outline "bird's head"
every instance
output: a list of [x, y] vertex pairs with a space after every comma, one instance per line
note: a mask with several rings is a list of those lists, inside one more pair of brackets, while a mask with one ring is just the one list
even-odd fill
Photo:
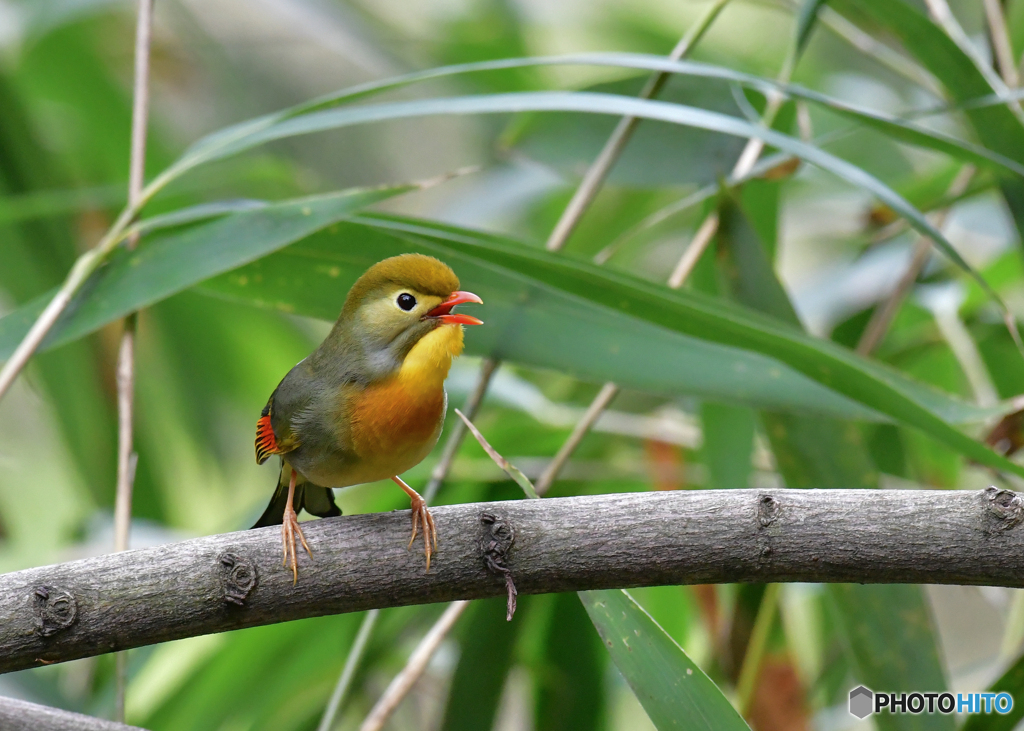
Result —
[[[369, 268], [351, 288], [339, 319], [347, 337], [359, 340], [363, 350], [371, 359], [399, 364], [416, 343], [438, 328], [451, 328], [461, 344], [461, 326], [482, 324], [481, 320], [466, 314], [452, 312], [454, 306], [465, 303], [483, 303], [477, 295], [459, 290], [459, 280], [450, 267], [433, 257], [417, 254], [405, 254], [386, 259]], [[385, 362], [367, 364], [374, 370], [388, 367]]]

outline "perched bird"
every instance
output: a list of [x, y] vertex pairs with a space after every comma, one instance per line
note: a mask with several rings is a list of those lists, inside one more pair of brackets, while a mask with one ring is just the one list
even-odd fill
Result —
[[282, 458], [278, 485], [266, 511], [253, 528], [281, 524], [284, 560], [297, 581], [296, 535], [311, 556], [296, 515], [301, 509], [320, 517], [341, 515], [331, 489], [391, 478], [410, 496], [412, 511], [410, 548], [422, 526], [428, 572], [432, 552], [436, 550], [436, 528], [425, 501], [398, 476], [426, 457], [439, 438], [446, 410], [444, 383], [453, 359], [463, 351], [463, 325], [483, 324], [478, 318], [451, 311], [457, 304], [483, 302], [477, 295], [459, 290], [459, 280], [447, 265], [432, 257], [407, 253], [381, 261], [367, 270], [351, 288], [336, 324], [320, 346], [286, 375], [272, 394], [257, 423], [255, 446], [258, 465], [275, 453]]

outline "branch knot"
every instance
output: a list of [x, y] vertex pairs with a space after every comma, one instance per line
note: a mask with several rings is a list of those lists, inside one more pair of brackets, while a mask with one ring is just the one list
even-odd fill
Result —
[[1002, 530], [1008, 530], [1015, 527], [1024, 521], [1024, 500], [1018, 493], [1008, 490], [990, 486], [982, 492], [989, 513], [998, 519], [998, 527]]
[[480, 514], [480, 521], [486, 527], [480, 545], [486, 567], [493, 573], [501, 575], [505, 578], [508, 599], [506, 620], [510, 622], [515, 613], [517, 602], [517, 591], [512, 578], [512, 573], [506, 562], [510, 551], [515, 540], [515, 530], [511, 522], [487, 512]]
[[49, 637], [65, 630], [75, 623], [78, 611], [77, 602], [70, 592], [51, 586], [38, 586], [33, 593], [36, 633], [44, 637]]
[[773, 495], [765, 494], [760, 497], [758, 505], [758, 521], [762, 527], [768, 527], [777, 519], [781, 511], [781, 506], [779, 501]]
[[258, 574], [255, 564], [249, 559], [227, 551], [219, 556], [219, 562], [222, 568], [222, 580], [224, 587], [224, 601], [239, 606], [243, 606], [248, 596], [256, 586], [258, 582]]

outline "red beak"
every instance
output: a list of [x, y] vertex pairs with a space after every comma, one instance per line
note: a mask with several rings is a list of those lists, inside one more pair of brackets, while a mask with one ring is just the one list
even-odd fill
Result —
[[452, 313], [451, 310], [457, 305], [465, 303], [475, 303], [482, 304], [481, 298], [471, 292], [463, 291], [455, 291], [442, 303], [427, 313], [424, 317], [435, 318], [446, 324], [481, 325], [482, 321], [472, 316], [459, 313]]

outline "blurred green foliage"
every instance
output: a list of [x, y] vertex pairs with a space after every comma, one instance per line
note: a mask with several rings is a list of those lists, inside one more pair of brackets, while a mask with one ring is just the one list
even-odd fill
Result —
[[[1011, 170], [1024, 162], [1023, 114], [992, 99], [991, 29], [979, 3], [950, 3], [971, 47], [965, 48], [909, 0], [836, 0], [830, 3], [733, 0], [691, 55], [734, 81], [678, 75], [659, 98], [756, 123], [766, 104], [765, 87], [740, 89], [738, 72], [775, 80], [803, 24], [793, 82], [830, 99], [784, 103], [772, 130], [845, 160], [857, 174], [844, 180], [768, 147], [756, 180], [724, 190], [744, 139], [662, 122], [644, 122], [563, 252], [549, 257], [540, 249], [582, 174], [616, 124], [615, 116], [559, 112], [410, 118], [287, 137], [205, 165], [175, 180], [144, 208], [144, 220], [216, 202], [219, 212], [150, 231], [135, 258], [122, 252], [93, 280], [52, 348], [40, 354], [0, 407], [0, 570], [8, 571], [110, 550], [116, 431], [113, 368], [121, 315], [140, 304], [134, 546], [244, 528], [261, 512], [276, 476], [252, 460], [253, 421], [281, 376], [316, 345], [358, 273], [383, 257], [411, 249], [441, 255], [488, 304], [448, 382], [454, 406], [473, 389], [480, 355], [505, 360], [475, 422], [499, 453], [536, 478], [605, 380], [624, 389], [569, 463], [551, 495], [756, 486], [974, 488], [1002, 479], [967, 459], [986, 419], [1024, 390], [1024, 364], [989, 293], [946, 257], [932, 256], [870, 360], [849, 354], [906, 266], [917, 237], [867, 191], [893, 190], [909, 202], [903, 213], [952, 208], [942, 233], [1020, 318], [1024, 310], [1024, 181]], [[887, 690], [981, 689], [1009, 667], [996, 686], [1024, 696], [1018, 656], [1024, 629], [1024, 600], [1017, 591], [984, 593], [999, 621], [961, 643], [949, 618], [965, 610], [962, 595], [914, 587], [786, 586], [764, 647], [750, 649], [751, 631], [767, 592], [753, 586], [641, 588], [601, 615], [608, 594], [520, 597], [518, 615], [506, 624], [503, 599], [474, 603], [388, 726], [393, 729], [635, 729], [672, 727], [675, 701], [725, 714], [746, 658], [765, 652], [747, 719], [754, 729], [846, 729], [846, 692], [859, 682]], [[443, 65], [570, 52], [668, 53], [706, 3], [528, 3], [509, 0], [407, 3], [347, 0], [210, 3], [159, 2], [154, 37], [148, 179], [155, 178], [206, 134], [356, 84]], [[34, 311], [118, 215], [128, 168], [133, 5], [111, 0], [1, 0], [0, 5], [0, 315], [0, 353], [9, 354]], [[362, 618], [327, 617], [175, 642], [131, 653], [127, 720], [155, 731], [304, 731], [316, 728]], [[541, 65], [454, 75], [386, 92], [376, 103], [510, 92], [582, 90], [631, 96], [646, 74], [623, 66]], [[428, 605], [383, 611], [335, 728], [354, 730], [442, 609]], [[113, 708], [113, 661], [100, 657], [1, 677], [0, 693], [108, 717]], [[471, 439], [461, 447], [439, 502], [518, 499], [523, 496]], [[720, 230], [684, 292], [671, 296], [662, 285], [706, 215], [719, 214]], [[383, 484], [338, 492], [345, 514], [405, 508], [404, 495]], [[1024, 0], [1003, 1], [1011, 47], [1024, 50]], [[671, 689], [694, 660], [702, 683], [691, 698]], [[403, 186], [468, 166], [481, 169], [410, 193]], [[602, 644], [601, 632], [643, 635], [635, 650]], [[950, 185], [967, 165], [978, 165], [964, 192], [950, 197]], [[405, 476], [414, 487], [426, 482], [436, 453]], [[879, 728], [920, 728], [888, 717]], [[1005, 728], [977, 716], [970, 729]], [[604, 270], [583, 262], [603, 251]]]

